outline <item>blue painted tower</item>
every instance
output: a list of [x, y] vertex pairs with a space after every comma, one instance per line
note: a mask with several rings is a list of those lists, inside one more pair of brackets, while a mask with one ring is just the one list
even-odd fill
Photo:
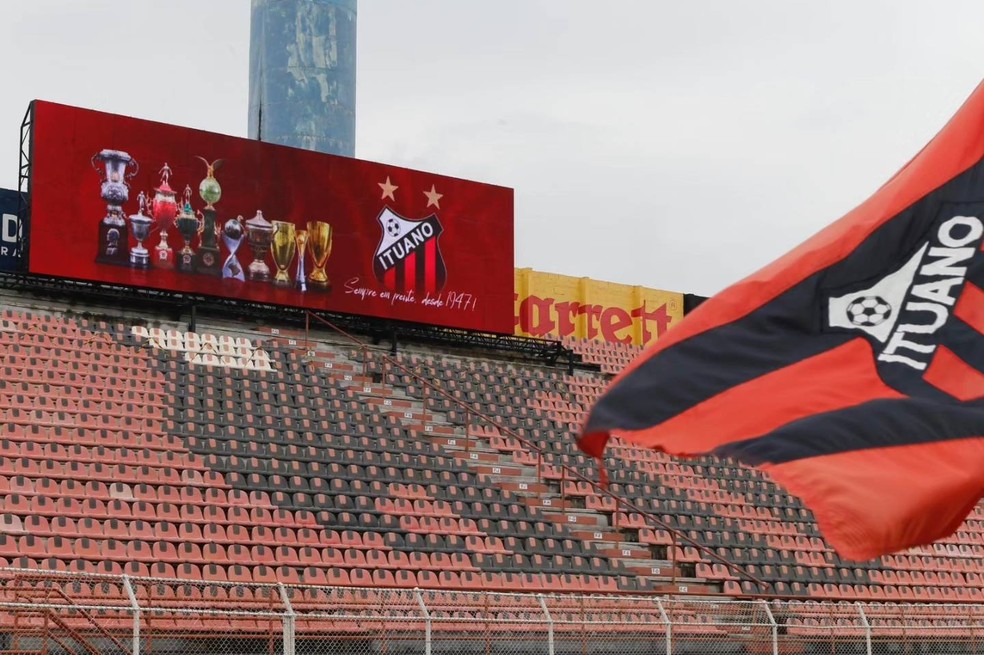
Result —
[[354, 157], [357, 0], [252, 0], [249, 81], [249, 137], [263, 141], [345, 156]]

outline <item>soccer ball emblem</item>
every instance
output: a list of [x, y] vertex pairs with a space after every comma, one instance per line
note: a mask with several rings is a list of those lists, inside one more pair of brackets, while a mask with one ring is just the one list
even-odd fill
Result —
[[387, 233], [392, 237], [398, 237], [400, 232], [400, 227], [398, 222], [395, 218], [391, 218], [386, 221], [385, 229]]
[[892, 308], [884, 299], [878, 296], [862, 296], [854, 300], [848, 305], [847, 310], [848, 317], [852, 324], [865, 327], [876, 326], [882, 323], [890, 317], [892, 313]]

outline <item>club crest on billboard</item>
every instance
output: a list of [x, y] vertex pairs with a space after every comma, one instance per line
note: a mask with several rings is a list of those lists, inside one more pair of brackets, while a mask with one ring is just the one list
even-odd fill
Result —
[[373, 260], [373, 270], [377, 281], [390, 291], [397, 292], [415, 291], [436, 293], [442, 291], [447, 278], [446, 265], [438, 243], [444, 229], [435, 213], [420, 220], [411, 220], [397, 214], [387, 206], [377, 217], [381, 230], [381, 236]]

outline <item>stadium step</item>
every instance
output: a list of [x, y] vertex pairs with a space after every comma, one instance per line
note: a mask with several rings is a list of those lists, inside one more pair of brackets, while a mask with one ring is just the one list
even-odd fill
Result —
[[366, 376], [359, 373], [341, 373], [340, 376], [336, 373], [333, 380], [342, 388], [351, 389], [363, 394], [386, 397], [393, 395], [393, 389], [382, 384], [374, 382], [370, 376]]
[[655, 593], [673, 594], [677, 593], [688, 594], [688, 598], [696, 594], [715, 594], [720, 592], [720, 586], [709, 584], [703, 580], [695, 578], [677, 578], [675, 582], [671, 583], [656, 584], [654, 588]]
[[318, 357], [304, 357], [308, 364], [327, 375], [337, 375], [343, 373], [354, 373], [361, 370], [354, 365], [346, 362], [338, 362], [332, 359], [325, 359]]
[[[426, 422], [433, 423], [439, 420], [436, 414], [422, 409], [411, 404], [402, 407], [394, 408], [392, 406], [384, 407], [379, 410], [382, 414], [389, 416], [393, 416], [399, 419], [418, 422]], [[440, 417], [441, 422], [446, 421], [445, 417]]]
[[674, 577], [674, 571], [680, 577], [680, 570], [673, 567], [672, 563], [664, 560], [621, 560], [625, 569], [642, 577], [653, 578], [661, 581]]
[[473, 471], [478, 474], [492, 476], [493, 481], [506, 477], [510, 478], [514, 477], [518, 477], [529, 474], [528, 467], [509, 466], [499, 465], [482, 464], [480, 465], [473, 465]]
[[414, 408], [414, 404], [411, 400], [407, 399], [392, 397], [383, 398], [371, 396], [364, 398], [364, 402], [371, 407], [376, 408], [384, 407], [389, 408], [396, 412]]
[[602, 546], [596, 545], [596, 551], [607, 557], [620, 560], [625, 564], [629, 564], [631, 560], [649, 560], [652, 556], [652, 552], [645, 545], [624, 543], [619, 546], [606, 548]]
[[256, 328], [257, 333], [267, 334], [277, 338], [287, 340], [292, 339], [303, 343], [305, 336], [305, 330], [282, 328], [264, 326]]
[[620, 544], [626, 540], [626, 535], [620, 532], [609, 530], [572, 530], [571, 534], [575, 537], [587, 542], [593, 542], [596, 548], [611, 545], [616, 545]]
[[510, 483], [514, 482], [518, 479], [527, 479], [535, 484], [536, 477], [534, 468], [532, 474], [524, 469], [525, 472], [523, 472], [519, 475], [507, 475], [489, 474], [490, 481], [499, 486], [505, 483]]
[[457, 430], [453, 426], [437, 423], [420, 423], [412, 427], [407, 426], [409, 431], [417, 437], [448, 436], [454, 436], [458, 434]]
[[537, 482], [535, 476], [529, 481], [501, 481], [498, 485], [501, 489], [515, 493], [541, 494], [547, 492], [549, 488], [547, 485], [541, 482]]
[[470, 452], [482, 452], [502, 456], [504, 461], [509, 457], [503, 456], [497, 451], [488, 447], [477, 439], [456, 435], [452, 437], [436, 436], [432, 437], [431, 441], [447, 450], [455, 452], [465, 451]]
[[609, 523], [608, 517], [595, 513], [580, 512], [575, 510], [561, 511], [554, 511], [544, 510], [542, 513], [544, 517], [557, 523], [565, 525], [570, 527], [575, 526], [582, 527], [607, 527]]
[[501, 458], [498, 453], [483, 452], [475, 451], [465, 451], [462, 450], [453, 452], [453, 457], [457, 460], [472, 463], [481, 462], [495, 464], [502, 464]]
[[[364, 368], [362, 364], [351, 360], [336, 351], [323, 349], [325, 345], [312, 342], [305, 347], [295, 339], [288, 339], [286, 345], [295, 349], [296, 354], [311, 368], [318, 371], [323, 375], [343, 387], [373, 386], [373, 378], [364, 374]], [[379, 395], [387, 396], [392, 394], [392, 389], [383, 385], [379, 385], [379, 389], [384, 392]]]
[[541, 509], [550, 509], [559, 510], [574, 509], [570, 498], [564, 498], [557, 494], [550, 495], [542, 494], [535, 494], [524, 497], [524, 502], [531, 507], [537, 507]]
[[326, 373], [349, 372], [361, 371], [361, 368], [352, 363], [339, 360], [334, 356], [318, 355], [320, 354], [311, 355], [310, 353], [317, 351], [305, 351], [303, 358], [311, 367]]
[[431, 442], [446, 449], [459, 449], [463, 447], [467, 449], [466, 442], [467, 444], [467, 439], [457, 435], [452, 436], [431, 436]]

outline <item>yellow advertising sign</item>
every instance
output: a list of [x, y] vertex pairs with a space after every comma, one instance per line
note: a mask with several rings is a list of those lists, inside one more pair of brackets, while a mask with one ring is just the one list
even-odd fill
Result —
[[645, 345], [656, 339], [683, 317], [683, 294], [647, 288], [539, 272], [528, 269], [515, 269], [515, 334], [524, 336], [547, 337], [572, 337], [635, 345]]

